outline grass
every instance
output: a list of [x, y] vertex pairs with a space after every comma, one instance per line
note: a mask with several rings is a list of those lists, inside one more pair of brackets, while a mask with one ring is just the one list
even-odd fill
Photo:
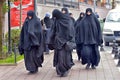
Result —
[[[14, 53], [10, 54], [7, 53], [8, 50], [6, 46], [4, 46], [2, 47], [3, 51], [4, 54], [0, 54], [1, 57], [2, 55], [2, 58], [0, 60], [0, 64], [15, 64], [15, 54]], [[16, 56], [16, 62], [17, 62], [23, 59], [24, 58], [23, 54], [22, 56], [17, 53]]]
[[[4, 59], [0, 59], [0, 64], [15, 64], [15, 55], [13, 54], [8, 57]], [[21, 55], [17, 55], [16, 58], [16, 62], [17, 62], [23, 59], [24, 58], [23, 54], [21, 57]]]

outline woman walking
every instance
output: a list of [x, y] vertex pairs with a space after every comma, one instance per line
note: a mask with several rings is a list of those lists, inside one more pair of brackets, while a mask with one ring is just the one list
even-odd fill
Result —
[[98, 47], [99, 46], [101, 45], [103, 41], [102, 38], [102, 34], [100, 24], [98, 20], [92, 11], [92, 10], [91, 8], [87, 8], [86, 11], [85, 16], [82, 20], [77, 26], [76, 29], [77, 30], [76, 34], [77, 32], [76, 36], [77, 36], [79, 40], [79, 44], [82, 44], [81, 52], [82, 64], [87, 64], [86, 67], [86, 69], [89, 69], [91, 65], [92, 69], [95, 69], [98, 65], [100, 61], [100, 56], [99, 52]]
[[81, 52], [82, 44], [78, 41], [80, 41], [79, 38], [80, 40], [79, 35], [77, 31], [78, 31], [76, 28], [78, 24], [79, 26], [79, 24], [83, 18], [85, 14], [82, 12], [81, 12], [79, 17], [75, 23], [75, 27], [76, 37], [75, 36], [76, 44], [76, 49], [78, 57], [78, 61], [80, 61], [81, 57]]
[[25, 21], [22, 28], [20, 37], [19, 50], [19, 51], [21, 55], [24, 54], [24, 58], [26, 70], [27, 70], [31, 73], [35, 73], [38, 72], [38, 67], [42, 67], [43, 59], [43, 54], [42, 41], [43, 43], [42, 32], [41, 25], [40, 21], [37, 17], [33, 11], [28, 11], [26, 20]]
[[[67, 76], [68, 73], [72, 66], [71, 61], [71, 50], [73, 49], [70, 44], [67, 43], [74, 37], [74, 36], [73, 32], [74, 33], [72, 26], [70, 17], [68, 15], [64, 14], [60, 11], [56, 9], [55, 9], [52, 14], [53, 14], [53, 16], [55, 20], [54, 19], [54, 24], [51, 29], [51, 34], [49, 43], [49, 47], [50, 49], [54, 49], [55, 50], [54, 57], [54, 67], [56, 67], [56, 70], [57, 74], [61, 76], [61, 77], [66, 76]], [[73, 33], [71, 33], [72, 31]]]

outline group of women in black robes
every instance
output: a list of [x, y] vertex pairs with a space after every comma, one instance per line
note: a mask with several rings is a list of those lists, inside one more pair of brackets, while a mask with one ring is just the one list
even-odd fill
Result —
[[77, 47], [77, 52], [80, 54], [78, 59], [80, 59], [81, 56], [83, 66], [85, 64], [87, 64], [86, 69], [89, 69], [91, 65], [92, 69], [95, 69], [98, 65], [100, 61], [100, 54], [98, 49], [98, 45], [99, 47], [102, 43], [103, 42], [102, 37], [101, 29], [100, 24], [98, 20], [92, 11], [92, 9], [91, 8], [87, 8], [86, 11], [85, 15], [81, 21], [79, 23], [77, 20], [76, 24], [75, 29], [76, 27], [76, 33], [75, 35]]
[[[52, 25], [50, 29], [49, 37], [47, 40], [48, 45], [49, 49], [54, 50], [54, 55], [53, 64], [56, 69], [57, 74], [61, 76], [67, 76], [68, 73], [72, 66], [74, 65], [72, 57], [72, 52], [75, 47], [76, 47], [79, 61], [81, 57], [82, 65], [87, 64], [86, 69], [90, 69], [90, 65], [94, 70], [96, 66], [98, 66], [100, 60], [100, 56], [98, 48], [98, 46], [102, 44], [102, 36], [101, 31], [100, 24], [98, 20], [93, 13], [91, 8], [86, 9], [86, 13], [81, 13], [79, 18], [78, 19], [74, 24], [72, 20], [73, 19], [71, 19], [67, 8], [62, 8], [62, 12], [57, 9], [55, 9], [52, 13]], [[43, 45], [43, 34], [41, 25], [40, 21], [32, 10], [27, 13], [27, 17], [23, 25], [20, 37], [19, 50], [20, 54], [24, 54], [25, 64], [27, 70], [31, 72], [29, 73], [35, 73], [38, 71], [38, 67], [42, 67], [43, 59], [44, 61], [43, 54], [44, 50]]]

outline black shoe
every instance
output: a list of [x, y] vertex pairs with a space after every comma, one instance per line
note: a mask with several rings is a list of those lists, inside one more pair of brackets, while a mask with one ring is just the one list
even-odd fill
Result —
[[86, 67], [87, 71], [90, 67], [90, 64], [87, 64]]
[[78, 61], [82, 60], [81, 59], [81, 57], [78, 57]]
[[71, 65], [74, 66], [75, 64], [76, 63], [72, 62]]
[[66, 72], [60, 75], [60, 77], [66, 77], [68, 75], [69, 71], [66, 71]]
[[78, 61], [80, 61], [80, 58], [78, 58]]
[[93, 65], [92, 64], [92, 69], [96, 69], [97, 68]]
[[38, 72], [38, 70], [34, 71], [30, 71], [31, 74], [34, 74]]

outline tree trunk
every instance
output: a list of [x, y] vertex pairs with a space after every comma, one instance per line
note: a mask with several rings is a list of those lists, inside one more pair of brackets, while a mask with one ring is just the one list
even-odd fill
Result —
[[2, 9], [3, 7], [3, 2], [1, 0], [0, 5], [0, 59], [2, 56], [2, 37], [3, 31], [2, 33], [3, 27], [3, 15], [4, 17]]

